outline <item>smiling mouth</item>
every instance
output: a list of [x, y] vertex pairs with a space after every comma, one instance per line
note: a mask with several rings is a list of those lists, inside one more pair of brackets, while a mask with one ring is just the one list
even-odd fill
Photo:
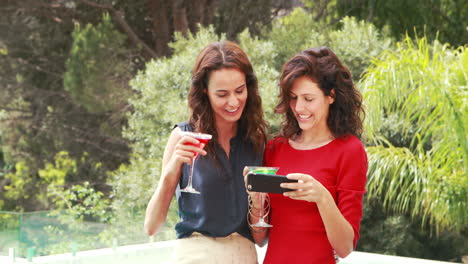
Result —
[[226, 109], [226, 111], [230, 113], [234, 113], [238, 111], [239, 110], [239, 106], [238, 108], [230, 110]]
[[300, 120], [307, 120], [311, 118], [313, 116], [311, 114], [307, 115], [302, 115], [298, 114], [297, 116], [298, 116]]

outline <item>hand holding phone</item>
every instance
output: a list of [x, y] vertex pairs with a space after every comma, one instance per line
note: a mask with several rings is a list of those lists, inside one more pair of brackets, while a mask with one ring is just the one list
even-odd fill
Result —
[[285, 176], [281, 175], [277, 175], [257, 173], [248, 173], [247, 176], [247, 187], [248, 191], [255, 192], [275, 193], [282, 194], [283, 192], [292, 191], [292, 189], [284, 188], [280, 187], [280, 183], [297, 182], [299, 181], [295, 180], [289, 179]]

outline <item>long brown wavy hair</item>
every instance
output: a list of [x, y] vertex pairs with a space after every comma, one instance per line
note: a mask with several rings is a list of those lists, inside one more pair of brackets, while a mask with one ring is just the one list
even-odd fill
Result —
[[215, 115], [206, 93], [211, 72], [226, 68], [238, 69], [245, 74], [248, 95], [246, 104], [242, 114], [238, 122], [237, 135], [250, 142], [257, 152], [262, 150], [266, 139], [266, 132], [267, 124], [263, 117], [262, 105], [258, 90], [258, 82], [252, 66], [245, 52], [235, 43], [229, 41], [213, 42], [205, 47], [198, 56], [192, 74], [192, 82], [188, 97], [188, 104], [191, 111], [189, 122], [197, 132], [210, 133], [213, 137], [206, 147], [206, 151], [214, 157], [215, 143], [218, 142], [218, 134], [215, 125]]
[[[316, 82], [325, 95], [334, 97], [334, 103], [330, 105], [329, 115], [327, 120], [327, 124], [332, 133], [335, 138], [348, 135], [354, 135], [359, 138], [362, 133], [362, 125], [365, 114], [362, 104], [362, 96], [356, 88], [353, 83], [350, 71], [344, 66], [336, 55], [328, 47], [320, 47], [305, 50], [297, 54], [283, 65], [280, 81], [280, 89], [279, 102], [274, 111], [285, 116], [281, 125], [281, 136], [288, 138], [295, 135], [300, 135], [301, 130], [297, 121], [290, 107], [290, 91], [295, 80], [300, 77], [305, 76]], [[334, 96], [332, 93], [332, 88], [334, 91]]]

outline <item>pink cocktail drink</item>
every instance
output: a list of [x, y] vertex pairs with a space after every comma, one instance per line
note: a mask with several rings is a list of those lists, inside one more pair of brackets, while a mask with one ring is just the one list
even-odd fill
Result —
[[[202, 149], [207, 145], [209, 141], [212, 137], [212, 135], [208, 134], [194, 132], [182, 131], [181, 134], [183, 136], [188, 136], [192, 137], [196, 139], [200, 142], [199, 144], [187, 143], [185, 144], [189, 145], [192, 145], [198, 147]], [[194, 171], [195, 162], [197, 158], [199, 153], [198, 152], [194, 152], [195, 156], [193, 158], [190, 172], [188, 184], [185, 188], [180, 191], [183, 192], [199, 194], [201, 193], [194, 188], [192, 187], [193, 169]]]
[[[202, 138], [202, 136], [198, 135], [194, 135], [190, 134], [189, 136], [191, 136], [195, 138], [200, 142], [199, 144], [187, 143], [185, 144], [195, 146], [202, 149], [207, 145], [211, 138], [211, 134], [210, 136], [209, 134], [210, 138]], [[198, 152], [194, 152], [195, 156], [194, 158], [196, 158], [197, 157], [199, 153]], [[201, 133], [192, 133], [195, 134], [199, 134]], [[203, 135], [209, 135], [207, 134], [201, 134]]]

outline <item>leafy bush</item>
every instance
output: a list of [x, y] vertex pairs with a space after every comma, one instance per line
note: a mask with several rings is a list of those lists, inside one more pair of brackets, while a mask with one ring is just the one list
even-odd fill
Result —
[[337, 30], [326, 30], [322, 31], [319, 37], [310, 39], [306, 46], [311, 47], [315, 47], [323, 45], [330, 47], [341, 60], [350, 70], [355, 81], [359, 80], [362, 73], [364, 73], [374, 57], [376, 57], [386, 50], [394, 49], [392, 40], [385, 31], [381, 32], [372, 24], [364, 21], [357, 21], [356, 18], [350, 17], [344, 17], [340, 22], [343, 26]]
[[437, 235], [431, 234], [426, 226], [422, 227], [419, 223], [406, 214], [390, 213], [382, 207], [382, 202], [377, 199], [365, 199], [364, 215], [361, 224], [360, 238], [356, 250], [360, 251], [377, 253], [389, 255], [405, 256], [419, 258], [450, 261], [461, 262], [461, 257], [468, 251], [467, 230], [461, 232], [445, 231]]
[[351, 71], [356, 82], [365, 71], [370, 64], [371, 60], [385, 50], [394, 48], [392, 39], [388, 35], [387, 31], [380, 32], [375, 26], [370, 23], [362, 21], [358, 21], [354, 18], [350, 17], [345, 17], [340, 21], [341, 27], [336, 29], [329, 25], [314, 21], [312, 14], [308, 13], [301, 8], [296, 8], [291, 14], [274, 22], [271, 31], [264, 33], [266, 40], [273, 43], [276, 49], [276, 53], [274, 65], [277, 70], [280, 70], [283, 64], [295, 54], [305, 49], [314, 47], [327, 46], [333, 50], [342, 61]]
[[[36, 253], [43, 255], [69, 252], [71, 244], [74, 240], [81, 250], [104, 246], [109, 240], [102, 237], [109, 221], [112, 216], [110, 209], [110, 199], [97, 189], [100, 185], [92, 184], [87, 181], [79, 182], [74, 179], [81, 169], [87, 171], [89, 179], [99, 179], [99, 175], [103, 174], [101, 163], [93, 164], [88, 159], [86, 154], [76, 160], [70, 157], [67, 152], [63, 151], [56, 154], [54, 162], [46, 162], [43, 168], [33, 174], [24, 161], [16, 162], [15, 171], [6, 174], [6, 179], [10, 182], [5, 187], [5, 201], [10, 204], [19, 199], [29, 199], [35, 203], [35, 208], [39, 208], [38, 203], [41, 207], [53, 209], [49, 211], [27, 212], [20, 205], [13, 209], [17, 212], [13, 213], [4, 212], [0, 217], [0, 231], [17, 233], [13, 240], [17, 242], [18, 251], [22, 256], [26, 256], [27, 247], [36, 247]], [[13, 208], [4, 208], [11, 211]]]
[[308, 47], [308, 41], [311, 39], [315, 39], [319, 38], [321, 32], [320, 28], [324, 26], [314, 21], [313, 16], [301, 8], [296, 8], [288, 15], [273, 22], [272, 25], [271, 31], [267, 31], [263, 33], [266, 39], [272, 42], [275, 46], [277, 56], [273, 65], [275, 69], [280, 70], [283, 64], [296, 53]]
[[106, 234], [107, 224], [111, 220], [110, 204], [110, 200], [101, 192], [92, 187], [88, 181], [81, 184], [77, 184], [65, 189], [60, 186], [54, 185], [48, 187], [49, 194], [57, 208], [51, 211], [48, 215], [52, 221], [43, 230], [47, 233], [48, 243], [44, 244], [37, 244], [39, 253], [46, 255], [69, 252], [71, 248], [75, 246], [81, 250], [92, 249], [107, 246], [112, 244], [106, 240], [103, 234]]

